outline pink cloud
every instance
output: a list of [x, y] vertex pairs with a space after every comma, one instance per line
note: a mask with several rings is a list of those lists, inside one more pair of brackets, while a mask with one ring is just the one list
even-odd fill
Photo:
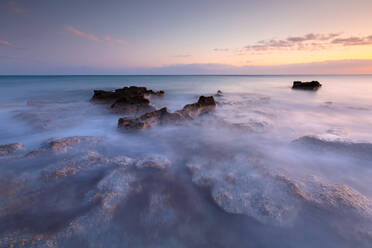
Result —
[[93, 34], [86, 33], [75, 28], [71, 26], [65, 26], [65, 30], [75, 35], [76, 36], [84, 38], [89, 40], [96, 41], [100, 41], [107, 42], [109, 43], [114, 42], [117, 44], [124, 46], [128, 46], [129, 44], [127, 41], [118, 39], [112, 39], [111, 36], [107, 36], [103, 38], [99, 38], [99, 37]]
[[128, 46], [129, 44], [127, 41], [123, 40], [115, 40], [115, 42], [119, 44], [124, 46]]
[[72, 33], [77, 36], [85, 38], [91, 40], [96, 41], [100, 41], [100, 38], [92, 34], [89, 34], [81, 31], [71, 26], [66, 26], [65, 29], [66, 30]]
[[0, 40], [0, 46], [4, 46], [9, 47], [16, 48], [16, 46], [12, 44], [7, 41], [3, 40]]

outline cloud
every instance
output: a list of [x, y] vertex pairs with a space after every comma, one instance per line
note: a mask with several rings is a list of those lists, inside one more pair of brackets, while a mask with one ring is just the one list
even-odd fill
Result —
[[11, 12], [18, 14], [26, 13], [27, 11], [27, 9], [20, 4], [15, 1], [9, 1], [8, 3], [8, 7]]
[[372, 35], [365, 37], [354, 37], [356, 36], [345, 38], [341, 38], [335, 39], [331, 42], [334, 44], [337, 44], [345, 46], [349, 46], [364, 45], [372, 45]]
[[100, 38], [92, 34], [89, 34], [81, 31], [71, 26], [66, 26], [65, 29], [66, 30], [70, 32], [79, 37], [81, 37], [91, 40], [96, 41], [100, 41]]
[[111, 43], [114, 42], [119, 45], [126, 46], [130, 45], [129, 44], [127, 41], [119, 39], [112, 39], [111, 36], [107, 36], [103, 38], [99, 38], [99, 37], [93, 34], [86, 33], [75, 28], [71, 26], [65, 26], [65, 30], [75, 35], [76, 36], [80, 37], [93, 41], [99, 41]]
[[258, 51], [281, 50], [311, 50], [324, 49], [329, 46], [329, 41], [336, 37], [337, 37], [341, 34], [336, 33], [322, 34], [309, 33], [302, 36], [291, 36], [284, 39], [277, 39], [263, 40], [259, 41], [255, 44], [245, 46], [244, 49], [250, 51]]
[[123, 40], [115, 40], [116, 43], [124, 46], [128, 46], [129, 44], [127, 41]]
[[227, 48], [216, 48], [214, 49], [213, 50], [213, 51], [218, 52], [226, 52], [230, 50]]
[[330, 48], [339, 45], [345, 46], [368, 45], [372, 45], [372, 35], [363, 37], [357, 37], [355, 36], [343, 38], [340, 33], [318, 34], [311, 33], [301, 36], [291, 36], [284, 39], [277, 39], [263, 40], [259, 41], [254, 44], [248, 45], [243, 48], [243, 51], [254, 52], [281, 51], [306, 50], [310, 51], [317, 50], [322, 50]]
[[3, 40], [0, 40], [0, 46], [4, 46], [14, 48], [16, 48], [16, 46], [7, 41]]

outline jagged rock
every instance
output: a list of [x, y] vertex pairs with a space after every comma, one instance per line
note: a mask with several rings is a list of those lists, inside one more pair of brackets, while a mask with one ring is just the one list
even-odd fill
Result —
[[150, 96], [163, 96], [165, 91], [156, 91], [146, 89], [148, 88], [143, 87], [129, 86], [131, 87], [126, 87], [112, 91], [94, 90], [94, 94], [91, 100], [95, 102], [102, 103], [107, 103], [111, 104], [111, 108], [116, 112], [128, 114], [133, 113], [144, 113], [156, 110], [150, 103], [150, 101], [145, 97]]
[[0, 157], [2, 156], [6, 156], [14, 153], [25, 149], [25, 146], [21, 143], [15, 143], [11, 144], [8, 144], [0, 145]]
[[318, 81], [305, 82], [299, 81], [294, 81], [293, 84], [292, 89], [296, 89], [311, 90], [316, 90], [322, 86]]
[[215, 109], [216, 105], [213, 96], [207, 97], [201, 96], [197, 103], [189, 104], [185, 106], [182, 110], [177, 111], [173, 113], [170, 113], [167, 108], [164, 108], [148, 113], [136, 118], [120, 118], [118, 122], [118, 128], [124, 128], [134, 130], [143, 130], [154, 126], [168, 124], [179, 124], [186, 120], [205, 114]]
[[118, 122], [118, 127], [120, 128], [124, 128], [134, 130], [143, 130], [153, 126], [167, 124], [171, 123], [173, 124], [178, 123], [185, 119], [185, 117], [179, 113], [170, 113], [167, 108], [162, 108], [162, 109], [147, 113], [137, 118], [120, 118]]
[[213, 96], [206, 97], [204, 96], [200, 96], [198, 102], [196, 103], [186, 105], [182, 110], [178, 111], [180, 113], [185, 116], [192, 118], [209, 112], [215, 109], [216, 105], [216, 103], [213, 97]]
[[160, 155], [148, 155], [146, 156], [145, 156], [136, 161], [135, 166], [140, 169], [143, 168], [153, 168], [162, 170], [167, 168], [171, 166], [171, 162], [165, 157]]

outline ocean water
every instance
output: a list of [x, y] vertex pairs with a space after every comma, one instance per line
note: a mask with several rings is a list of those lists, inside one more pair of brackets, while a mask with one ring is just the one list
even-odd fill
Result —
[[[0, 76], [0, 144], [22, 142], [28, 151], [38, 149], [47, 139], [77, 136], [92, 136], [104, 138], [106, 143], [98, 150], [105, 156], [128, 156], [135, 159], [151, 154], [163, 155], [171, 162], [170, 173], [150, 172], [136, 177], [141, 179], [143, 194], [122, 201], [110, 221], [103, 222], [99, 217], [96, 224], [91, 216], [98, 216], [99, 207], [91, 206], [93, 210], [85, 211], [85, 199], [99, 184], [89, 181], [94, 172], [75, 174], [73, 179], [60, 179], [72, 190], [66, 193], [66, 188], [47, 191], [58, 183], [46, 184], [39, 176], [57, 163], [52, 159], [4, 158], [0, 160], [0, 177], [5, 183], [0, 185], [0, 244], [8, 245], [9, 235], [16, 241], [24, 237], [30, 239], [34, 235], [44, 235], [45, 242], [35, 243], [38, 248], [51, 243], [58, 247], [96, 246], [101, 247], [340, 247], [372, 247], [372, 241], [372, 148], [367, 144], [372, 143], [372, 76], [19, 76]], [[149, 99], [156, 108], [166, 107], [171, 111], [181, 110], [184, 105], [196, 102], [199, 96], [215, 95], [219, 89], [223, 92], [223, 97], [215, 97], [218, 105], [213, 115], [200, 118], [184, 126], [160, 126], [138, 133], [118, 131], [117, 120], [124, 115], [113, 113], [105, 106], [90, 102], [94, 89], [112, 90], [132, 85], [165, 91], [164, 97]], [[317, 91], [291, 90], [293, 80], [318, 80], [324, 85]], [[152, 205], [153, 190], [166, 193], [173, 205], [170, 209], [160, 210]], [[3, 210], [15, 198], [31, 206], [12, 210]], [[280, 178], [300, 189], [292, 196]], [[11, 195], [15, 183], [27, 181], [25, 188]], [[314, 137], [313, 143], [307, 144], [292, 142], [306, 136]], [[152, 208], [159, 211], [145, 223], [140, 221]], [[29, 204], [27, 195], [38, 189], [45, 194], [37, 195]], [[72, 234], [69, 228], [70, 223], [82, 228]], [[108, 174], [97, 169], [93, 171], [103, 178]], [[235, 179], [233, 185], [226, 182], [227, 177]], [[54, 194], [62, 194], [63, 199], [53, 199]], [[48, 217], [43, 216], [43, 209], [48, 209]], [[203, 186], [203, 180], [212, 181]], [[54, 231], [45, 231], [44, 225]], [[48, 198], [45, 204], [38, 201]], [[91, 218], [92, 222], [87, 223], [85, 218]], [[90, 188], [80, 193], [81, 188]], [[56, 213], [49, 209], [60, 209]]]

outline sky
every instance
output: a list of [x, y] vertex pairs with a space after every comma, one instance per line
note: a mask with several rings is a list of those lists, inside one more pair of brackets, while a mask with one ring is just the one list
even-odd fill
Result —
[[372, 74], [372, 0], [186, 0], [62, 0], [0, 0], [0, 75], [67, 74]]

